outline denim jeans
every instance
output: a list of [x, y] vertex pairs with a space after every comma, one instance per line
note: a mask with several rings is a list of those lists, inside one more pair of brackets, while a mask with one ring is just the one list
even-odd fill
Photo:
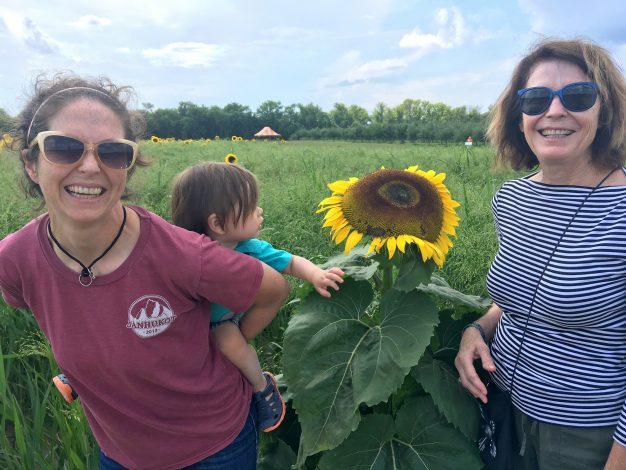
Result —
[[[250, 412], [242, 430], [232, 443], [225, 448], [214, 454], [196, 463], [186, 467], [182, 470], [252, 470], [256, 469], [258, 439], [258, 421], [256, 408], [251, 401]], [[99, 470], [126, 470], [126, 467], [124, 467], [108, 457], [100, 450], [99, 461]]]

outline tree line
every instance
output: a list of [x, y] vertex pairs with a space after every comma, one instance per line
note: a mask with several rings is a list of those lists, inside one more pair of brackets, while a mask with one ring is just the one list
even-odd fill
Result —
[[[432, 103], [422, 100], [407, 99], [395, 108], [379, 102], [371, 113], [361, 106], [336, 103], [328, 113], [313, 103], [284, 105], [279, 101], [269, 100], [262, 103], [254, 111], [248, 106], [232, 102], [223, 107], [199, 105], [189, 102], [180, 102], [177, 108], [157, 109], [150, 103], [143, 103], [140, 112], [144, 114], [147, 125], [147, 137], [155, 135], [161, 138], [191, 139], [224, 138], [239, 136], [249, 139], [263, 127], [269, 126], [286, 139], [321, 139], [371, 141], [463, 141], [470, 135], [475, 142], [483, 142], [486, 129], [487, 113], [481, 113], [478, 108], [462, 106], [454, 108], [442, 103]], [[0, 132], [7, 132], [11, 126], [11, 117], [0, 107]]]
[[336, 103], [328, 113], [313, 103], [284, 105], [279, 101], [269, 100], [262, 103], [254, 111], [248, 106], [232, 103], [222, 107], [197, 105], [190, 102], [181, 102], [177, 109], [156, 109], [149, 103], [143, 104], [149, 134], [163, 138], [172, 137], [179, 139], [199, 139], [236, 136], [250, 138], [263, 127], [269, 126], [286, 139], [325, 139], [371, 141], [463, 141], [470, 135], [476, 143], [484, 140], [488, 113], [482, 113], [476, 108], [460, 107], [454, 108], [442, 103], [431, 103], [427, 101], [407, 99], [395, 108], [379, 102], [371, 113], [361, 106]]

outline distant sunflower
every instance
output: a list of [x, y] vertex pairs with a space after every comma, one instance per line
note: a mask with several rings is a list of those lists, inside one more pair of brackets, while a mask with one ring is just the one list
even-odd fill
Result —
[[445, 173], [436, 174], [433, 170], [425, 172], [413, 166], [404, 170], [382, 169], [367, 175], [360, 179], [339, 180], [328, 185], [333, 194], [320, 202], [318, 213], [327, 211], [324, 217], [324, 227], [331, 227], [332, 239], [338, 244], [346, 240], [344, 250], [346, 254], [366, 236], [372, 238], [368, 252], [380, 252], [385, 246], [391, 259], [397, 249], [404, 254], [407, 244], [414, 244], [418, 246], [424, 262], [431, 258], [441, 268], [449, 249], [453, 246], [450, 236], [455, 236], [455, 228], [458, 224], [459, 218], [454, 210], [460, 204], [453, 200], [449, 191], [443, 183]]
[[158, 136], [154, 135], [151, 136], [151, 141], [154, 143], [160, 143], [161, 141], [161, 140]]
[[228, 153], [224, 159], [225, 162], [231, 164], [237, 164], [238, 160], [238, 157], [233, 153]]

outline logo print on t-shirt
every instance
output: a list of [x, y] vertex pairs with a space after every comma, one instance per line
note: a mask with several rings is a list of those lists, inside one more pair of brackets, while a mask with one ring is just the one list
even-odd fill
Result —
[[146, 295], [133, 302], [128, 311], [128, 322], [126, 327], [132, 329], [134, 333], [143, 338], [147, 338], [155, 336], [165, 331], [176, 318], [168, 301], [163, 297], [156, 295]]

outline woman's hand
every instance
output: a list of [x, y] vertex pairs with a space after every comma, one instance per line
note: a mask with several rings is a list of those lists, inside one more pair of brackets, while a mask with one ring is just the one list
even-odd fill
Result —
[[[487, 401], [487, 391], [474, 366], [474, 360], [480, 359], [483, 369], [489, 372], [494, 372], [496, 368], [490, 353], [488, 345], [482, 337], [477, 328], [469, 327], [464, 332], [459, 347], [459, 351], [455, 359], [455, 365], [459, 373], [459, 379], [461, 384], [475, 397], [479, 399], [485, 404]], [[502, 310], [494, 303], [491, 308], [480, 319], [479, 323], [485, 332], [487, 339], [492, 338], [498, 322], [502, 314]]]

